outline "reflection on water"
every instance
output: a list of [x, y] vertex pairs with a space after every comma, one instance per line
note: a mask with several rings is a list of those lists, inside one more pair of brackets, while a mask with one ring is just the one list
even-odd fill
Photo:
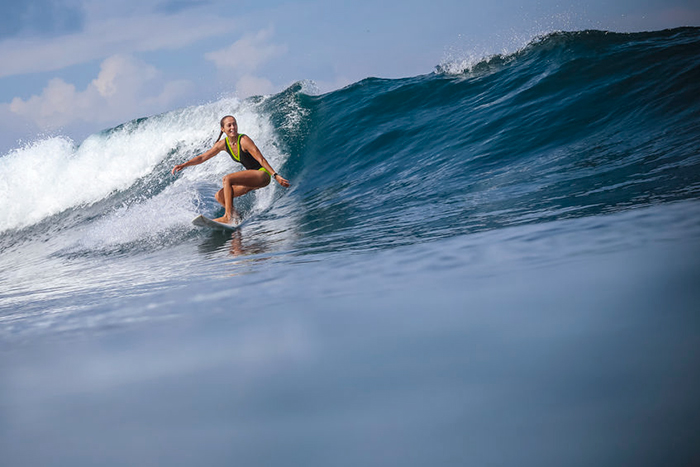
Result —
[[235, 257], [240, 256], [257, 255], [261, 255], [268, 252], [270, 248], [262, 235], [247, 235], [243, 228], [234, 231], [213, 230], [206, 235], [198, 247], [199, 252], [203, 254], [217, 253], [226, 250], [230, 255]]

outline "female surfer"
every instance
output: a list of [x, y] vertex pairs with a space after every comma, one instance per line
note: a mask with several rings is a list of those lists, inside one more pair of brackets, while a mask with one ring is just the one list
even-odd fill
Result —
[[[230, 173], [223, 177], [223, 188], [218, 191], [215, 198], [225, 209], [224, 216], [214, 220], [228, 224], [240, 220], [233, 206], [233, 198], [240, 196], [253, 190], [267, 186], [273, 177], [282, 187], [290, 187], [289, 182], [274, 171], [250, 137], [239, 133], [236, 119], [230, 115], [222, 118], [220, 123], [221, 129], [219, 137], [212, 148], [200, 155], [182, 164], [176, 165], [172, 170], [173, 175], [186, 167], [200, 164], [225, 151], [230, 155], [233, 160], [242, 164], [246, 170]], [[221, 141], [221, 137], [225, 132], [226, 138]]]

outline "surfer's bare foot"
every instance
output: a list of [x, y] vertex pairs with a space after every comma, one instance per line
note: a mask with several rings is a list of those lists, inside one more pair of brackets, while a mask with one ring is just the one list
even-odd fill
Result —
[[219, 218], [213, 219], [214, 221], [226, 224], [234, 225], [238, 225], [240, 222], [240, 217], [236, 215], [230, 216], [225, 215]]

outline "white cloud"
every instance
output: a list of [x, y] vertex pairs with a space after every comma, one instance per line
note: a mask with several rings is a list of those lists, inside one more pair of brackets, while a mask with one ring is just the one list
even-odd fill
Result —
[[177, 49], [203, 39], [231, 32], [232, 21], [225, 22], [214, 16], [206, 15], [189, 15], [185, 12], [180, 14], [164, 16], [151, 14], [137, 17], [91, 18], [87, 21], [83, 31], [46, 40], [38, 38], [15, 38], [0, 42], [0, 78], [27, 73], [53, 71], [73, 65], [84, 63], [120, 53], [129, 53]]
[[18, 98], [13, 99], [9, 106], [9, 111], [32, 122], [42, 129], [52, 130], [78, 122], [99, 123], [107, 123], [118, 122], [166, 110], [167, 106], [186, 95], [192, 88], [192, 84], [186, 81], [176, 81], [166, 82], [159, 71], [155, 67], [127, 55], [115, 55], [102, 62], [100, 74], [82, 91], [77, 90], [75, 86], [59, 78], [52, 79], [39, 95], [35, 95], [26, 100]]
[[254, 34], [246, 35], [226, 48], [204, 54], [205, 58], [213, 62], [218, 69], [226, 74], [227, 78], [236, 81], [236, 92], [241, 98], [253, 95], [269, 94], [277, 90], [270, 80], [254, 75], [262, 66], [274, 59], [279, 57], [287, 52], [287, 46], [272, 43], [271, 39], [274, 34], [273, 28], [269, 27]]
[[262, 30], [255, 34], [248, 34], [228, 47], [223, 49], [205, 54], [206, 58], [214, 62], [217, 68], [238, 73], [242, 75], [255, 71], [262, 65], [270, 60], [286, 53], [287, 47], [283, 45], [276, 45], [268, 42], [274, 33], [272, 27]]

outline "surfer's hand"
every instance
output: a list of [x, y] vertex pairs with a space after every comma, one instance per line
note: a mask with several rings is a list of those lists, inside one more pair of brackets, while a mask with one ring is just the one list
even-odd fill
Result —
[[177, 172], [181, 171], [184, 167], [183, 168], [184, 164], [179, 164], [175, 166], [174, 166], [171, 172], [173, 175]]
[[284, 187], [289, 187], [290, 185], [290, 183], [285, 179], [278, 174], [275, 174], [274, 178], [278, 183]]

